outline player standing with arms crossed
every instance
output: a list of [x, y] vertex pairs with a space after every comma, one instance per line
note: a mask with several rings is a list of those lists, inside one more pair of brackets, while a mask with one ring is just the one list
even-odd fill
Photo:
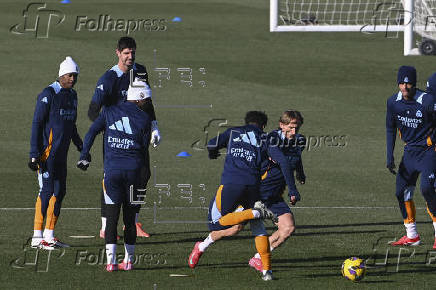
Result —
[[[42, 91], [38, 96], [33, 119], [30, 146], [30, 160], [28, 165], [31, 170], [38, 171], [38, 178], [40, 189], [35, 206], [34, 229], [31, 246], [47, 250], [69, 246], [54, 237], [54, 229], [59, 217], [62, 201], [66, 193], [67, 163], [67, 158], [69, 147], [72, 140], [78, 151], [82, 150], [82, 141], [77, 131], [76, 123], [77, 117], [77, 94], [73, 88], [77, 81], [79, 68], [72, 58], [68, 56], [60, 65], [58, 79]], [[45, 228], [42, 232], [44, 219], [46, 218]]]
[[[102, 107], [106, 107], [115, 105], [126, 100], [127, 91], [132, 80], [139, 78], [144, 80], [149, 87], [148, 79], [148, 75], [145, 67], [139, 64], [135, 63], [136, 49], [136, 43], [134, 39], [130, 37], [121, 37], [118, 42], [116, 52], [118, 59], [118, 63], [104, 73], [102, 77], [98, 80], [94, 95], [89, 106], [88, 115], [93, 122], [96, 119]], [[152, 123], [151, 142], [155, 148], [160, 142], [160, 133], [157, 124], [154, 108], [150, 95], [143, 103], [140, 108], [150, 116]], [[146, 188], [150, 175], [149, 153], [147, 148], [145, 162], [142, 172], [142, 188]], [[100, 237], [104, 238], [106, 223], [106, 216], [104, 199], [102, 193], [101, 206], [101, 214], [102, 226], [100, 232]], [[140, 207], [138, 205], [135, 221], [138, 236], [143, 237], [149, 237], [149, 234], [142, 229], [142, 225], [138, 221]], [[129, 75], [131, 70], [133, 71], [133, 76]]]
[[[133, 266], [136, 237], [135, 214], [139, 205], [132, 203], [132, 197], [130, 193], [142, 188], [142, 170], [148, 158], [146, 152], [150, 139], [151, 118], [140, 108], [151, 95], [151, 89], [143, 82], [135, 82], [136, 87], [129, 88], [126, 102], [121, 102], [117, 105], [105, 107], [91, 126], [85, 138], [80, 160], [76, 166], [85, 171], [89, 165], [89, 152], [98, 133], [105, 131], [104, 145], [105, 149], [103, 191], [106, 213], [107, 223], [105, 237], [107, 261], [106, 270], [110, 272], [118, 270], [132, 270]], [[122, 205], [123, 209], [125, 258], [121, 264], [117, 266], [116, 254], [117, 226]]]
[[[406, 66], [401, 66], [398, 71], [397, 82], [400, 91], [390, 97], [387, 101], [386, 124], [387, 156], [387, 169], [396, 176], [396, 194], [406, 230], [406, 235], [390, 244], [394, 246], [415, 246], [420, 244], [421, 240], [416, 227], [416, 211], [413, 196], [414, 190], [418, 176], [421, 174], [421, 191], [427, 203], [428, 211], [434, 222], [436, 214], [436, 196], [435, 187], [436, 157], [435, 144], [436, 102], [435, 97], [416, 88], [416, 71], [414, 67]], [[395, 172], [394, 151], [397, 129], [401, 139], [405, 142], [404, 153], [397, 173]]]

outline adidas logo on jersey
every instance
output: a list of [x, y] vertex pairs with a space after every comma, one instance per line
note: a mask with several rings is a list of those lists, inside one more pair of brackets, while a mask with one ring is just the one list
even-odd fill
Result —
[[103, 84], [100, 85], [96, 87], [102, 91], [104, 91], [104, 90]]
[[48, 103], [47, 97], [45, 97], [41, 99], [41, 102], [46, 103]]
[[422, 118], [422, 112], [419, 110], [417, 110], [416, 115], [416, 117], [420, 118], [421, 116]]
[[133, 134], [130, 126], [129, 119], [128, 117], [122, 117], [122, 119], [117, 121], [113, 124], [109, 126], [109, 129], [127, 133], [128, 134]]

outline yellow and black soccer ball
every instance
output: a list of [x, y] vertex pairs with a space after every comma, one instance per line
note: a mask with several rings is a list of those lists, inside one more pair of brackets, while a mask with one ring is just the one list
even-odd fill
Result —
[[347, 279], [354, 282], [358, 282], [362, 280], [364, 278], [366, 271], [366, 267], [365, 262], [363, 259], [356, 257], [352, 257], [347, 259], [343, 262], [341, 271], [343, 276]]

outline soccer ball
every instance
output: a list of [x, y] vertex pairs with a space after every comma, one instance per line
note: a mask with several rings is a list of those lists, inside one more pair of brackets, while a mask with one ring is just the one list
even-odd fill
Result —
[[352, 257], [347, 259], [343, 262], [341, 271], [343, 276], [347, 279], [353, 281], [353, 282], [357, 282], [363, 279], [365, 275], [366, 271], [366, 267], [365, 262], [364, 260], [357, 257]]

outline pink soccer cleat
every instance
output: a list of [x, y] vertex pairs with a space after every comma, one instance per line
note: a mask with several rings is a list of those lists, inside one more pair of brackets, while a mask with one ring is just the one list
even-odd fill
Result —
[[118, 264], [107, 264], [106, 267], [106, 271], [109, 272], [117, 271], [118, 269]]
[[120, 270], [129, 271], [133, 269], [133, 266], [131, 262], [127, 262], [127, 263], [122, 262], [122, 263], [118, 265], [118, 269]]
[[142, 229], [142, 224], [138, 222], [139, 223], [136, 223], [137, 238], [138, 237], [150, 237], [150, 234], [149, 234]]
[[191, 269], [195, 268], [197, 264], [198, 263], [200, 258], [203, 253], [199, 249], [199, 244], [202, 242], [199, 242], [195, 243], [194, 247], [189, 257], [188, 264]]
[[406, 236], [404, 236], [397, 241], [390, 244], [393, 246], [416, 246], [420, 244], [421, 242], [420, 237], [418, 234], [415, 238], [411, 239]]
[[262, 272], [263, 268], [261, 259], [260, 258], [252, 257], [249, 261], [248, 265], [258, 271]]
[[435, 236], [435, 241], [433, 246], [433, 250], [434, 248], [436, 251], [436, 238]]

